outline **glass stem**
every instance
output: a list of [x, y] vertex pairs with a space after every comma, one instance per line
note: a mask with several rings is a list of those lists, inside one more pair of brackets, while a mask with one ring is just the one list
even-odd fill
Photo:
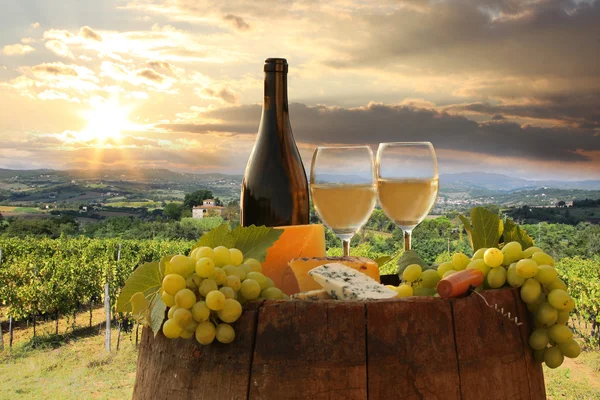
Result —
[[350, 239], [344, 240], [343, 238], [342, 240], [342, 244], [343, 256], [350, 256]]
[[412, 232], [411, 230], [407, 230], [405, 231], [404, 232], [404, 251], [411, 250], [411, 236]]

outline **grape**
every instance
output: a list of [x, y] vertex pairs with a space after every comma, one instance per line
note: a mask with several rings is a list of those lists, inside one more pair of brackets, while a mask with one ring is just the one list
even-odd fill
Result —
[[187, 325], [183, 326], [183, 330], [189, 332], [194, 333], [199, 323], [192, 319]]
[[247, 264], [242, 264], [238, 266], [246, 274], [250, 273], [248, 272], [253, 272], [252, 268], [253, 267]]
[[559, 278], [555, 280], [548, 285], [548, 289], [551, 291], [556, 289], [560, 289], [566, 291], [567, 291], [567, 285]]
[[169, 262], [170, 266], [170, 272], [178, 274], [183, 276], [187, 276], [190, 272], [191, 274], [190, 267], [190, 260], [187, 256], [181, 255], [176, 255], [171, 258]]
[[235, 333], [234, 329], [230, 325], [226, 323], [222, 323], [217, 326], [216, 331], [216, 339], [221, 343], [227, 344], [232, 342], [233, 341], [235, 337]]
[[168, 312], [168, 317], [169, 319], [173, 318], [173, 316], [176, 310], [180, 308], [178, 306], [174, 306], [170, 308]]
[[236, 297], [236, 293], [232, 288], [225, 286], [218, 289], [221, 292], [225, 295], [225, 298], [230, 299], [235, 299]]
[[534, 350], [534, 359], [538, 362], [544, 362], [544, 357], [546, 348], [545, 348], [538, 350]]
[[544, 356], [544, 361], [546, 364], [546, 366], [552, 369], [559, 367], [564, 361], [564, 357], [562, 353], [558, 347], [551, 347], [546, 349]]
[[522, 300], [526, 303], [531, 303], [536, 301], [539, 296], [541, 292], [541, 288], [540, 283], [533, 279], [527, 279], [521, 288], [520, 292]]
[[[533, 302], [528, 304], [527, 305], [528, 310], [533, 313], [537, 313], [541, 305], [546, 302], [546, 297], [542, 292], [539, 297]], [[542, 326], [542, 324], [539, 325]]]
[[541, 248], [532, 246], [528, 248], [523, 251], [523, 258], [529, 258], [536, 252], [543, 252], [543, 250]]
[[248, 300], [253, 300], [259, 297], [261, 292], [261, 288], [258, 282], [253, 279], [245, 279], [241, 284], [240, 293]]
[[241, 286], [241, 282], [238, 276], [234, 275], [231, 275], [226, 277], [225, 286], [230, 287], [236, 292], [240, 290]]
[[[267, 287], [268, 283], [266, 278], [262, 273], [258, 272], [249, 272], [251, 273], [247, 274], [246, 279], [250, 279], [254, 280], [260, 285], [260, 289], [263, 290]], [[249, 298], [246, 299], [250, 300]]]
[[467, 269], [476, 269], [482, 272], [484, 276], [484, 277], [488, 274], [490, 267], [485, 263], [483, 259], [476, 259], [472, 261], [471, 261], [466, 268]]
[[245, 260], [244, 259], [244, 264], [250, 265], [252, 267], [252, 271], [257, 272], [262, 272], [262, 264], [257, 260], [253, 258], [249, 258]]
[[574, 301], [570, 296], [566, 307], [564, 310], [570, 312], [574, 310], [576, 306], [575, 302]]
[[171, 307], [175, 305], [174, 298], [174, 296], [162, 290], [161, 297], [166, 306]]
[[552, 326], [556, 321], [558, 316], [558, 311], [547, 302], [543, 302], [539, 307], [536, 314], [536, 320], [545, 326], [548, 327]]
[[209, 292], [206, 297], [205, 301], [209, 309], [217, 311], [222, 309], [224, 307], [225, 301], [226, 300], [225, 295], [221, 292], [217, 290], [216, 290]]
[[558, 274], [554, 267], [547, 265], [541, 265], [538, 267], [538, 271], [534, 277], [537, 280], [542, 284], [547, 285], [551, 283], [557, 279]]
[[559, 324], [565, 324], [568, 322], [569, 318], [570, 312], [565, 310], [561, 310], [557, 312], [557, 318], [556, 323]]
[[266, 277], [267, 283], [267, 288], [275, 287], [274, 281], [269, 277]]
[[182, 331], [182, 327], [178, 325], [176, 321], [172, 319], [169, 319], [163, 323], [162, 331], [165, 336], [166, 337], [170, 339], [175, 339], [179, 337]]
[[455, 270], [449, 270], [444, 273], [443, 278], [445, 278], [453, 274], [459, 272]]
[[416, 281], [420, 276], [422, 272], [422, 267], [418, 264], [411, 264], [406, 267], [403, 272], [402, 277], [403, 280], [411, 283]]
[[513, 287], [521, 287], [526, 279], [517, 275], [516, 270], [516, 263], [512, 263], [507, 270], [507, 280], [510, 286]]
[[261, 291], [260, 296], [261, 297], [265, 299], [274, 300], [279, 299], [283, 299], [283, 293], [279, 288], [273, 287], [269, 287]]
[[203, 345], [207, 345], [213, 342], [216, 334], [216, 329], [212, 322], [208, 321], [200, 323], [196, 329], [195, 333], [195, 337], [198, 342]]
[[178, 308], [173, 314], [173, 315], [172, 319], [177, 322], [178, 325], [182, 327], [186, 326], [193, 320], [191, 312], [188, 309], [184, 308]]
[[199, 302], [195, 303], [191, 310], [192, 314], [194, 320], [200, 323], [200, 322], [204, 322], [208, 320], [210, 316], [210, 310], [207, 305], [205, 301], [197, 301]]
[[218, 246], [213, 249], [214, 253], [214, 255], [213, 259], [215, 263], [216, 266], [219, 267], [226, 265], [231, 264], [231, 255], [228, 248], [227, 248], [223, 246]]
[[209, 247], [204, 246], [202, 247], [197, 248], [196, 256], [196, 260], [206, 257], [211, 259], [214, 260], [215, 255], [213, 249]]
[[567, 326], [560, 324], [555, 324], [548, 329], [548, 332], [550, 339], [557, 343], [565, 343], [572, 339], [573, 339], [573, 334], [571, 330]]
[[190, 339], [194, 336], [194, 332], [190, 332], [184, 329], [183, 328], [179, 337], [183, 339]]
[[197, 275], [202, 278], [208, 278], [214, 275], [215, 271], [215, 264], [212, 259], [207, 257], [203, 257], [198, 260], [195, 265], [195, 270]]
[[453, 269], [457, 271], [462, 270], [464, 270], [471, 260], [463, 253], [457, 253], [452, 256], [452, 260], [451, 264], [453, 265]]
[[486, 248], [479, 248], [474, 254], [472, 258], [472, 260], [483, 259], [485, 251], [488, 249]]
[[224, 284], [226, 280], [227, 276], [226, 272], [220, 268], [215, 268], [215, 271], [213, 276], [212, 277], [212, 278], [219, 286]]
[[437, 293], [435, 289], [431, 288], [427, 288], [418, 286], [413, 289], [413, 295], [416, 296], [432, 296], [436, 294]]
[[196, 274], [193, 274], [192, 277], [192, 279], [196, 287], [196, 291], [198, 289], [200, 285], [203, 280], [204, 279], [200, 277]]
[[227, 276], [232, 275], [240, 276], [236, 273], [236, 266], [229, 264], [221, 267], [224, 272], [225, 270], [225, 272]]
[[221, 310], [217, 311], [217, 314], [221, 321], [228, 323], [232, 323], [238, 320], [242, 313], [242, 308], [241, 304], [237, 300], [231, 299], [225, 299], [223, 307]]
[[240, 279], [242, 282], [245, 278], [246, 279], [247, 274], [245, 273], [244, 269], [243, 269], [239, 267], [234, 267], [233, 271], [232, 269], [234, 275], [237, 275]]
[[506, 281], [507, 272], [505, 268], [500, 266], [500, 267], [491, 268], [487, 276], [487, 281], [488, 285], [492, 288], [499, 288], [503, 286]]
[[162, 289], [169, 294], [173, 296], [180, 290], [186, 288], [186, 281], [181, 275], [175, 274], [169, 274], [164, 277], [162, 284]]
[[540, 251], [541, 252], [536, 252], [530, 257], [534, 261], [539, 265], [547, 265], [554, 266], [555, 263], [553, 258], [549, 255], [545, 253]]
[[440, 280], [440, 278], [438, 275], [436, 270], [430, 269], [431, 270], [426, 270], [422, 272], [421, 277], [421, 286], [427, 288], [435, 288]]
[[524, 259], [517, 262], [516, 267], [516, 271], [517, 275], [523, 278], [531, 278], [535, 276], [538, 270], [538, 265], [535, 261], [528, 259]]
[[199, 292], [201, 296], [206, 297], [211, 291], [215, 291], [218, 290], [218, 286], [214, 279], [206, 279], [202, 281], [200, 286], [199, 287]]
[[445, 262], [438, 265], [437, 272], [440, 277], [444, 277], [443, 276], [446, 271], [453, 270], [455, 268], [452, 262]]
[[236, 294], [237, 298], [235, 299], [242, 305], [246, 304], [247, 303], [247, 299], [242, 295], [240, 291], [236, 292]]
[[502, 249], [504, 256], [504, 260], [503, 265], [509, 265], [523, 258], [523, 253], [521, 243], [514, 241], [505, 244]]
[[194, 278], [196, 275], [195, 273], [191, 275], [186, 279], [186, 287], [189, 289], [193, 291], [197, 290], [197, 286], [195, 282]]
[[548, 295], [548, 301], [552, 306], [558, 310], [563, 310], [567, 308], [569, 301], [570, 297], [567, 292], [561, 289], [556, 289], [551, 291]]
[[570, 340], [563, 343], [558, 343], [558, 347], [563, 355], [569, 358], [576, 358], [580, 355], [581, 349], [579, 345], [574, 339], [570, 339]]
[[543, 329], [538, 329], [534, 330], [529, 338], [529, 344], [532, 349], [536, 350], [540, 350], [545, 348], [549, 344], [550, 338], [548, 334], [547, 330], [542, 328]]
[[396, 289], [399, 298], [408, 297], [413, 296], [413, 289], [410, 285], [406, 284], [400, 284]]
[[231, 248], [230, 250], [229, 248], [231, 262], [233, 265], [238, 266], [242, 264], [243, 258], [243, 254], [240, 250], [235, 248]]
[[193, 259], [193, 260], [197, 260], [197, 259], [196, 255], [199, 249], [200, 248], [195, 248], [190, 252], [189, 257]]
[[483, 261], [490, 267], [492, 267], [492, 268], [501, 266], [504, 261], [504, 255], [499, 249], [495, 248], [488, 248], [484, 253]]
[[194, 293], [190, 289], [184, 288], [177, 292], [175, 296], [175, 302], [178, 307], [190, 309], [196, 302], [196, 297]]

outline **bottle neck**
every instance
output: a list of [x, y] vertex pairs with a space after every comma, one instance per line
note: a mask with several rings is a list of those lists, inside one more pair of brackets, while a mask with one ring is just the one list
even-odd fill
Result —
[[[269, 71], [265, 73], [264, 86], [263, 121], [271, 121], [275, 120], [278, 128], [276, 131], [280, 134], [287, 130], [289, 123], [288, 96], [287, 95], [287, 72]], [[272, 130], [268, 129], [267, 132]]]

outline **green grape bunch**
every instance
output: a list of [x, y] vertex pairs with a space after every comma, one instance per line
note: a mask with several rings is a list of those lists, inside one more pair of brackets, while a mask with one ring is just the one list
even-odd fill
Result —
[[275, 287], [273, 281], [262, 274], [262, 265], [258, 260], [251, 258], [244, 259], [244, 254], [238, 249], [219, 246], [214, 248], [200, 247], [193, 249], [189, 256], [181, 255], [174, 255], [167, 264], [161, 288], [161, 298], [168, 308], [167, 318], [162, 326], [162, 333], [169, 339], [195, 339], [199, 344], [206, 345], [213, 343], [215, 339], [221, 343], [232, 343], [236, 335], [233, 325], [243, 314], [243, 303], [258, 299], [280, 299], [287, 298], [280, 289]]

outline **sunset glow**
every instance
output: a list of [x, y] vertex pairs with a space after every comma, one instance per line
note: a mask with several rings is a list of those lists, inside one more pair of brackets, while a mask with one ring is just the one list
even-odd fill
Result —
[[94, 140], [98, 142], [103, 143], [110, 139], [119, 142], [122, 138], [122, 132], [126, 129], [130, 128], [132, 124], [127, 120], [128, 116], [131, 111], [131, 107], [121, 106], [118, 102], [108, 101], [97, 105], [94, 109], [82, 113], [87, 121], [87, 125], [85, 129], [78, 134], [78, 139], [86, 142]]

